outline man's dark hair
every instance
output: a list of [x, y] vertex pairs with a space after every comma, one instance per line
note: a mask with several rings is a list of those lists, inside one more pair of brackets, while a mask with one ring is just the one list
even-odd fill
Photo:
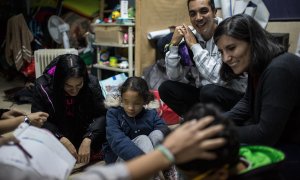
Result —
[[185, 171], [195, 171], [199, 173], [203, 173], [209, 170], [217, 169], [227, 164], [230, 166], [233, 166], [237, 164], [239, 160], [239, 143], [237, 131], [231, 121], [221, 115], [219, 109], [215, 106], [211, 104], [206, 104], [198, 103], [193, 106], [184, 116], [183, 123], [194, 119], [198, 119], [202, 118], [206, 116], [213, 116], [214, 120], [209, 126], [220, 124], [224, 124], [224, 130], [215, 137], [212, 138], [220, 137], [224, 137], [226, 139], [227, 143], [223, 146], [219, 148], [211, 151], [217, 154], [217, 158], [213, 160], [200, 160], [202, 159], [193, 160], [189, 162], [181, 164], [177, 164], [178, 168]]
[[[215, 5], [214, 0], [208, 0], [209, 2], [210, 8], [211, 6], [212, 11], [215, 11]], [[189, 8], [189, 4], [191, 1], [195, 1], [193, 0], [189, 0], [187, 1], [187, 5]]]

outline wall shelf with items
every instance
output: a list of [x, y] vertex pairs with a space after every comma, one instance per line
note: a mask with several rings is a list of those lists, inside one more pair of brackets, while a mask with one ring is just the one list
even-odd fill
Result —
[[[96, 47], [97, 59], [97, 64], [93, 64], [93, 68], [97, 69], [97, 76], [100, 81], [101, 77], [101, 70], [108, 70], [118, 72], [123, 72], [128, 73], [129, 78], [130, 77], [134, 75], [134, 60], [133, 56], [134, 46], [133, 38], [134, 28], [135, 24], [132, 23], [128, 24], [104, 23], [106, 24], [93, 24], [95, 35], [95, 42], [92, 44]], [[128, 64], [128, 68], [124, 68], [114, 67], [107, 65], [98, 63], [100, 59], [101, 47], [125, 48], [127, 48], [128, 52], [127, 54]], [[128, 35], [128, 39], [124, 40], [124, 34], [127, 33]]]

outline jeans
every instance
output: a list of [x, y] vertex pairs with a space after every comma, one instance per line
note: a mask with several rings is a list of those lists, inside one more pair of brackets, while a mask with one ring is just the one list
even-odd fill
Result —
[[[138, 136], [132, 140], [135, 144], [137, 146], [146, 154], [154, 150], [155, 146], [156, 146], [162, 141], [164, 137], [163, 133], [159, 130], [153, 130], [148, 136], [146, 135], [142, 135]], [[119, 157], [118, 156], [117, 162], [120, 162], [125, 161]]]

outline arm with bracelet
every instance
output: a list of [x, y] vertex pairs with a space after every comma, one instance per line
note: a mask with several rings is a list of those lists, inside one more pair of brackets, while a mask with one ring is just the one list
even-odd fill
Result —
[[210, 160], [216, 158], [215, 154], [209, 152], [210, 150], [218, 148], [225, 144], [225, 140], [221, 138], [210, 139], [223, 130], [223, 125], [217, 125], [206, 128], [214, 119], [211, 117], [206, 117], [198, 121], [194, 120], [186, 123], [175, 129], [171, 134], [167, 136], [164, 142], [160, 146], [150, 153], [143, 155], [126, 162], [113, 164], [109, 166], [93, 166], [89, 168], [84, 172], [73, 178], [74, 180], [97, 179], [130, 179], [134, 180], [139, 179], [145, 179], [162, 170], [167, 168], [173, 164], [187, 162], [197, 158]]
[[48, 114], [43, 112], [35, 112], [37, 113], [33, 113], [26, 115], [21, 115], [13, 118], [1, 119], [0, 122], [0, 134], [3, 134], [12, 131], [16, 128], [22, 123], [24, 122], [34, 126], [41, 127], [46, 120], [47, 120]]
[[0, 134], [2, 134], [12, 131], [20, 124], [26, 121], [29, 121], [28, 119], [24, 118], [28, 116], [19, 116], [14, 118], [4, 119], [0, 120]]

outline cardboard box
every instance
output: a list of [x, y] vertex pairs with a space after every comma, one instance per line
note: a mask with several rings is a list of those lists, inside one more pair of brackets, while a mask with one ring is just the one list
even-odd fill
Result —
[[97, 24], [94, 28], [95, 36], [95, 41], [96, 43], [100, 43], [123, 44], [123, 38], [125, 31], [125, 29], [120, 26], [97, 26]]

